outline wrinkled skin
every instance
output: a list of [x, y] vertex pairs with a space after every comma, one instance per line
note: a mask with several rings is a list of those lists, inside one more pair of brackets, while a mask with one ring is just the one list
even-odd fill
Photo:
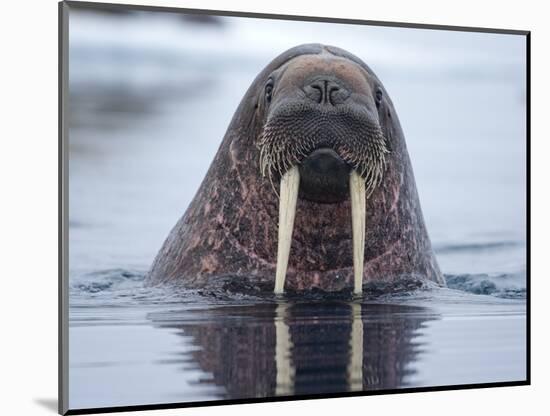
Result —
[[[260, 160], [260, 142], [264, 125], [287, 103], [302, 100], [309, 105], [313, 102], [321, 102], [329, 106], [323, 117], [328, 118], [325, 130], [332, 128], [336, 131], [339, 122], [330, 115], [359, 112], [368, 127], [379, 126], [386, 141], [387, 152], [382, 178], [367, 197], [366, 208], [365, 262], [362, 282], [391, 282], [407, 278], [418, 278], [444, 285], [444, 281], [433, 253], [424, 222], [403, 134], [393, 105], [383, 86], [371, 70], [355, 56], [335, 47], [312, 44], [295, 47], [276, 58], [258, 75], [241, 102], [204, 180], [188, 209], [170, 233], [152, 265], [148, 278], [151, 283], [173, 282], [192, 287], [207, 286], [218, 279], [239, 276], [264, 284], [273, 284], [277, 257], [278, 197], [276, 193], [281, 172], [262, 176]], [[293, 290], [316, 288], [332, 291], [353, 287], [352, 235], [350, 198], [343, 188], [347, 182], [336, 181], [315, 195], [299, 193], [285, 288]], [[309, 88], [318, 76], [336, 80], [344, 89], [325, 99], [319, 90]], [[361, 145], [349, 124], [342, 125], [351, 129], [336, 142], [323, 143], [323, 147], [341, 146], [346, 137], [352, 137], [354, 141], [348, 152]], [[301, 133], [299, 128], [288, 135], [299, 143]], [[300, 155], [295, 161], [301, 168], [309, 160]], [[266, 95], [267, 83], [273, 84]], [[348, 163], [355, 154], [348, 154]], [[312, 132], [303, 131], [304, 137]], [[338, 147], [337, 153], [346, 152]], [[307, 174], [302, 183], [310, 179]]]

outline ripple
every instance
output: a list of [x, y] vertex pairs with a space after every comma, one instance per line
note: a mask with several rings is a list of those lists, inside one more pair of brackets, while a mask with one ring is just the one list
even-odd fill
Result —
[[498, 241], [494, 242], [469, 243], [461, 244], [443, 244], [434, 246], [434, 251], [440, 254], [447, 253], [464, 252], [468, 252], [473, 251], [477, 252], [481, 250], [499, 250], [508, 248], [512, 248], [521, 247], [525, 245], [523, 242], [515, 241]]
[[504, 298], [525, 299], [527, 293], [525, 285], [525, 272], [517, 272], [519, 273], [501, 274], [493, 275], [481, 273], [482, 274], [468, 274], [444, 275], [449, 288], [475, 294], [490, 295]]

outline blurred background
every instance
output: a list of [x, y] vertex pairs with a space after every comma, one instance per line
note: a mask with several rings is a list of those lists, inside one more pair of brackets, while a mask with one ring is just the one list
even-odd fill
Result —
[[70, 278], [104, 269], [146, 271], [168, 233], [187, 208], [213, 158], [237, 105], [256, 75], [278, 54], [301, 43], [317, 42], [340, 46], [364, 60], [380, 78], [392, 98], [404, 131], [430, 236], [443, 272], [452, 276], [479, 274], [510, 286], [525, 287], [526, 194], [525, 43], [524, 36], [416, 29], [175, 14], [162, 12], [105, 12], [70, 9], [69, 93], [69, 126], [70, 172], [69, 179], [70, 251]]

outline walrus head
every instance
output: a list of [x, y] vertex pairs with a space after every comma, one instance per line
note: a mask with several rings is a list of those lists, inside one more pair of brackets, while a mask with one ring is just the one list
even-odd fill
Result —
[[264, 91], [264, 99], [260, 101], [265, 120], [258, 142], [262, 174], [273, 182], [273, 176], [279, 179], [295, 165], [300, 169], [300, 196], [315, 202], [326, 203], [340, 202], [348, 196], [349, 176], [352, 170], [365, 180], [367, 193], [371, 192], [381, 180], [390, 146], [380, 125], [378, 113], [384, 95], [381, 87], [370, 82], [367, 73], [356, 64], [345, 58], [325, 53], [316, 55], [307, 55], [296, 58], [272, 73], [267, 80]]
[[402, 131], [392, 103], [383, 85], [369, 67], [357, 57], [339, 48], [316, 44], [296, 46], [275, 58], [256, 78], [242, 99], [213, 162], [191, 205], [169, 235], [148, 275], [153, 282], [180, 281], [189, 286], [207, 286], [213, 279], [243, 277], [258, 283], [266, 283], [280, 293], [285, 288], [298, 290], [316, 287], [326, 290], [338, 290], [353, 286], [358, 293], [366, 280], [392, 282], [411, 276], [444, 283], [432, 250], [423, 220], [413, 175]]

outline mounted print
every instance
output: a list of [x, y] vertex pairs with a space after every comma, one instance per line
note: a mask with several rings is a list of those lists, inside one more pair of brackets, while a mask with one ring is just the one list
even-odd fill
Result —
[[60, 2], [60, 413], [69, 414], [287, 400], [529, 384], [529, 31], [441, 26], [78, 2]]

